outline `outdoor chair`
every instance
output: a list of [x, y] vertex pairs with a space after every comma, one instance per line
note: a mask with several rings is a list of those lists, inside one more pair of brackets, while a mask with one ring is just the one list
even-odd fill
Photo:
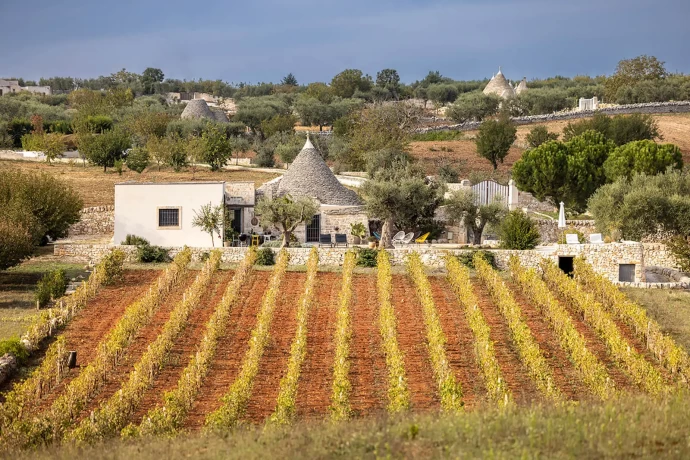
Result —
[[577, 234], [572, 233], [570, 234], [566, 234], [566, 244], [580, 244], [579, 242], [579, 238]]
[[398, 243], [400, 243], [405, 236], [405, 232], [404, 231], [400, 231], [393, 236], [392, 241], [393, 244]]
[[319, 246], [326, 245], [333, 246], [333, 243], [331, 234], [320, 234], [319, 242]]
[[422, 244], [426, 242], [428, 237], [430, 234], [430, 232], [427, 232], [415, 240], [415, 243], [420, 244]]
[[604, 242], [602, 238], [602, 234], [598, 233], [596, 234], [591, 234], [589, 237], [591, 245], [592, 244], [603, 244]]
[[378, 240], [382, 239], [381, 238], [381, 235], [379, 233], [375, 232], [373, 232], [373, 236]]
[[345, 234], [337, 234], [336, 232], [335, 237], [335, 242], [334, 246], [338, 247], [337, 246], [342, 244], [346, 247], [348, 247], [347, 235]]
[[247, 245], [248, 243], [249, 236], [246, 234], [240, 234], [238, 238], [240, 248], [241, 247]]
[[414, 237], [414, 233], [412, 232], [409, 233], [408, 232], [400, 242], [403, 244], [409, 244], [413, 241]]

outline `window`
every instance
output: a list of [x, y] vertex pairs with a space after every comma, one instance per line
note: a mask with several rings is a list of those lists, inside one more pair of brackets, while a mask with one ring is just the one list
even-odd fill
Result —
[[158, 208], [158, 228], [180, 228], [180, 208]]
[[619, 282], [635, 282], [635, 264], [619, 264]]

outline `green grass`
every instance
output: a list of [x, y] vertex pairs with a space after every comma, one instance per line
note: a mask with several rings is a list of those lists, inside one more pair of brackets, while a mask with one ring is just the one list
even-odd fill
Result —
[[623, 288], [622, 291], [632, 300], [645, 307], [650, 317], [655, 320], [661, 325], [662, 329], [687, 350], [690, 352], [690, 292], [678, 290], [657, 289]]
[[410, 137], [412, 141], [422, 142], [433, 141], [447, 141], [460, 140], [465, 138], [465, 133], [458, 131], [440, 131], [436, 132], [432, 132], [414, 134]]
[[69, 446], [15, 454], [11, 458], [62, 459], [80, 458], [101, 459], [159, 459], [292, 458], [606, 458], [685, 458], [690, 447], [690, 398], [685, 394], [654, 400], [639, 396], [602, 404], [587, 403], [555, 407], [528, 407], [502, 412], [496, 409], [486, 408], [459, 415], [417, 414], [393, 418], [371, 418], [354, 420], [346, 423], [312, 422], [279, 428], [242, 428], [227, 436], [194, 434], [171, 439], [138, 439], [127, 441], [116, 440], [82, 449]]

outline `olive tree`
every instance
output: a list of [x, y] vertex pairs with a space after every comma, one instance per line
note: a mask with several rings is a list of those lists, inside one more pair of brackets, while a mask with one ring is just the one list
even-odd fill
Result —
[[192, 221], [192, 226], [200, 228], [203, 231], [211, 236], [212, 243], [212, 247], [215, 247], [214, 240], [214, 233], [218, 235], [218, 237], [222, 242], [222, 237], [224, 221], [224, 208], [223, 204], [214, 207], [210, 202], [202, 206], [198, 211], [194, 210], [195, 216]]
[[516, 138], [516, 128], [506, 117], [498, 120], [488, 120], [483, 122], [479, 129], [479, 132], [475, 141], [478, 154], [482, 157], [490, 161], [495, 171], [499, 162], [502, 163], [512, 145]]
[[452, 193], [445, 203], [445, 210], [447, 215], [451, 222], [457, 222], [461, 223], [472, 231], [473, 239], [473, 244], [477, 245], [481, 244], [481, 237], [486, 225], [496, 225], [505, 217], [507, 210], [505, 206], [498, 201], [485, 205], [476, 205], [476, 194], [470, 190], [457, 190]]
[[261, 225], [267, 227], [274, 227], [280, 230], [283, 234], [283, 239], [281, 247], [288, 247], [293, 233], [299, 225], [310, 221], [319, 210], [317, 203], [309, 197], [301, 196], [292, 197], [291, 195], [284, 195], [284, 196], [273, 198], [264, 198], [258, 201], [255, 208], [255, 213], [259, 220]]

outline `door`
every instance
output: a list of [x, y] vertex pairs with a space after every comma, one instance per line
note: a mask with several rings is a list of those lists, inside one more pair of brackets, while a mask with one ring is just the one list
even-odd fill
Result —
[[310, 223], [306, 227], [306, 243], [313, 242], [319, 242], [320, 228], [320, 215], [314, 215]]
[[635, 264], [619, 264], [619, 282], [635, 282]]
[[233, 215], [232, 227], [238, 234], [243, 232], [242, 231], [242, 211], [242, 208], [232, 209]]

